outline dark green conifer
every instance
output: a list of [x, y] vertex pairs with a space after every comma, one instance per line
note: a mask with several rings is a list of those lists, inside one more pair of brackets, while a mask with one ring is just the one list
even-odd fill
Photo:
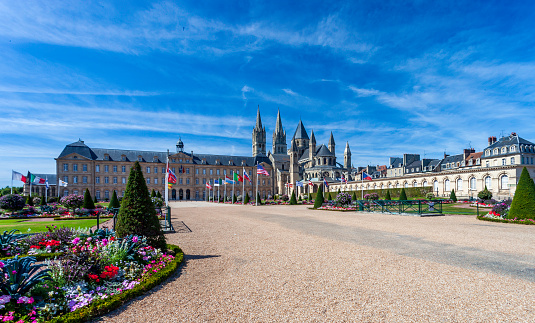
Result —
[[297, 205], [296, 194], [295, 196], [295, 191], [292, 191], [292, 193], [289, 203], [289, 205]]
[[89, 190], [86, 188], [84, 195], [84, 199], [82, 207], [86, 209], [91, 210], [95, 209], [95, 206], [90, 194]]
[[157, 193], [157, 197], [160, 198], [162, 198], [162, 196], [159, 190]]
[[389, 190], [387, 190], [386, 194], [384, 199], [387, 200], [391, 200], [391, 196]]
[[354, 190], [352, 196], [352, 201], [357, 201], [356, 193]]
[[98, 201], [96, 197], [96, 196], [95, 194], [93, 201], [94, 203], [98, 203]]
[[528, 171], [526, 167], [524, 167], [520, 176], [518, 183], [509, 212], [507, 216], [508, 219], [535, 219], [535, 184], [533, 180], [530, 176]]
[[316, 197], [314, 205], [314, 209], [321, 207], [324, 201], [323, 194], [322, 186], [320, 185], [316, 194]]
[[156, 197], [156, 194], [154, 189], [153, 188], [150, 196], [151, 198]]
[[399, 200], [402, 201], [408, 200], [405, 190], [404, 186], [401, 190], [401, 191], [400, 195]]
[[115, 190], [114, 189], [112, 196], [112, 197], [108, 206], [108, 208], [119, 208], [121, 205], [118, 200], [117, 195]]
[[262, 200], [261, 199], [260, 194], [261, 193], [257, 192], [256, 200], [260, 206], [262, 204]]
[[237, 198], [235, 194], [233, 194], [232, 201], [232, 203], [236, 203], [237, 202]]
[[33, 206], [34, 205], [33, 200], [31, 196], [31, 194], [27, 196], [26, 200], [26, 204], [30, 206]]
[[125, 192], [123, 196], [116, 227], [116, 233], [117, 237], [122, 238], [132, 234], [147, 237], [147, 242], [152, 246], [166, 251], [166, 241], [162, 230], [144, 178], [138, 161], [136, 161], [131, 169]]
[[247, 194], [249, 193], [246, 193], [244, 201], [244, 204], [248, 204], [250, 199], [249, 195]]
[[454, 189], [452, 189], [450, 195], [450, 199], [454, 201], [455, 202], [457, 202], [457, 199]]
[[41, 196], [41, 200], [40, 205], [43, 206], [47, 205], [47, 200], [46, 202], [45, 196]]

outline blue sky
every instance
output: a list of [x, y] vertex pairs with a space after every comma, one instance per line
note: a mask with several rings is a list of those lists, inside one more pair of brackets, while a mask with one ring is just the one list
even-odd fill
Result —
[[413, 152], [438, 159], [445, 151], [453, 155], [470, 145], [480, 151], [486, 146], [488, 136], [515, 131], [523, 138], [534, 141], [533, 106], [535, 95], [535, 3], [530, 1], [307, 1], [300, 4], [286, 1], [193, 1], [189, 2], [101, 1], [0, 1], [0, 186], [10, 185], [11, 169], [40, 173], [55, 172], [55, 159], [66, 145], [81, 138], [91, 147], [154, 150], [173, 149], [180, 135], [188, 150], [205, 153], [251, 155], [251, 130], [259, 104], [270, 147], [278, 107], [290, 141], [300, 117], [308, 131], [313, 128], [319, 143], [326, 143], [331, 130], [337, 143], [337, 156], [342, 157], [346, 140], [352, 148], [354, 165], [386, 164], [389, 157]]

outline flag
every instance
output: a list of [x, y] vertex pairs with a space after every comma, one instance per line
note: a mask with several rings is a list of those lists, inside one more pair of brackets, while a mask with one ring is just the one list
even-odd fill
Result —
[[34, 182], [36, 177], [36, 176], [32, 174], [29, 172], [28, 171], [28, 175], [30, 179], [30, 182]]
[[12, 180], [19, 180], [25, 183], [26, 182], [28, 178], [20, 173], [13, 171], [12, 172]]
[[210, 182], [209, 184], [207, 181], [206, 186], [209, 190], [212, 189], [212, 185], [211, 187]]
[[297, 187], [304, 187], [303, 182], [301, 181], [297, 181], [296, 184]]
[[251, 180], [248, 175], [246, 171], [244, 169], [243, 174], [243, 178], [247, 179], [250, 183], [251, 181]]
[[257, 174], [268, 176], [269, 176], [269, 174], [259, 163], [257, 166]]
[[34, 176], [34, 178], [33, 182], [37, 184], [45, 184], [45, 182], [46, 180], [42, 178], [39, 177], [32, 174], [32, 176]]
[[345, 178], [343, 174], [341, 180], [341, 181], [346, 184], [347, 184], [347, 180]]
[[220, 186], [221, 182], [221, 179], [215, 179], [214, 182], [214, 186]]
[[291, 183], [287, 183], [284, 185], [288, 188], [290, 188], [294, 185]]
[[48, 179], [46, 179], [45, 183], [47, 190], [49, 188], [49, 184]]
[[176, 176], [170, 168], [168, 166], [167, 170], [168, 174], [168, 183], [170, 188], [172, 184], [176, 184], [177, 182], [177, 178]]
[[231, 184], [234, 182], [227, 176], [225, 176], [225, 183], [223, 184]]
[[371, 182], [372, 178], [372, 177], [366, 173], [363, 172], [362, 177], [363, 180], [370, 180]]
[[234, 173], [234, 174], [233, 178], [235, 182], [243, 182], [243, 179], [238, 173]]
[[324, 183], [327, 188], [329, 187], [329, 185], [324, 177]]
[[66, 187], [68, 186], [68, 183], [63, 181], [60, 179], [59, 180], [59, 186]]
[[309, 187], [310, 186], [313, 186], [314, 185], [310, 179], [308, 182]]

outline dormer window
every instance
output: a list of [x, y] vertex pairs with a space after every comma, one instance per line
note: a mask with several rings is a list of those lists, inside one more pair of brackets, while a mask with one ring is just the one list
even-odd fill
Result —
[[470, 159], [468, 165], [471, 166], [472, 166], [473, 162], [472, 159]]
[[154, 162], [158, 162], [158, 157], [156, 156], [154, 156], [153, 159]]
[[138, 156], [138, 161], [141, 162], [143, 161], [143, 157], [142, 156]]
[[126, 161], [126, 156], [124, 155], [122, 155], [121, 158], [122, 161]]
[[107, 154], [104, 155], [104, 160], [109, 161], [110, 160], [110, 156]]
[[490, 151], [488, 148], [485, 152], [485, 156], [490, 156]]
[[480, 160], [479, 157], [476, 161], [476, 165], [480, 165]]
[[515, 146], [514, 145], [510, 147], [510, 152], [515, 152], [516, 150]]
[[507, 148], [505, 147], [504, 146], [501, 150], [502, 155], [503, 153], [507, 153]]
[[493, 152], [494, 155], [497, 155], [499, 151], [498, 148], [495, 148]]

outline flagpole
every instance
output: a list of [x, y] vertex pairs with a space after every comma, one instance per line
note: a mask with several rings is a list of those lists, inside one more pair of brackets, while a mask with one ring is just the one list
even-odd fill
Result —
[[258, 187], [259, 183], [258, 170], [258, 163], [257, 161], [257, 165], [256, 180], [256, 192], [255, 196], [256, 206], [258, 206]]
[[365, 173], [362, 173], [361, 176], [361, 200], [365, 200], [363, 198], [363, 193], [364, 189], [363, 184], [363, 174]]
[[48, 199], [47, 197], [48, 193], [48, 179], [46, 175], [46, 179], [45, 192], [45, 204], [47, 203]]
[[[245, 179], [243, 175], [242, 178], [242, 204], [245, 205], [245, 193], [244, 195], [245, 191], [245, 187], [244, 189], [245, 183], [244, 185], [245, 181]], [[243, 166], [242, 169], [245, 174], [245, 170]]]
[[11, 186], [11, 193], [10, 193], [12, 196], [13, 192], [13, 172], [14, 172], [12, 169], [12, 173]]
[[225, 174], [225, 179], [224, 186], [225, 184], [224, 189], [224, 204], [226, 201], [226, 187], [227, 183], [226, 182], [226, 177], [227, 177]]
[[30, 190], [29, 195], [31, 200], [32, 186], [31, 173], [28, 174], [30, 174], [29, 178], [30, 182]]
[[231, 204], [234, 204], [235, 188], [234, 171], [232, 171], [233, 173], [233, 177], [232, 182], [233, 180], [232, 193]]
[[221, 182], [220, 184], [220, 179], [217, 179], [218, 183], [218, 203], [220, 203], [220, 188]]
[[166, 164], [165, 183], [165, 192], [164, 194], [166, 207], [168, 207], [169, 201], [169, 180], [168, 182], [169, 176], [169, 150], [167, 150]]

